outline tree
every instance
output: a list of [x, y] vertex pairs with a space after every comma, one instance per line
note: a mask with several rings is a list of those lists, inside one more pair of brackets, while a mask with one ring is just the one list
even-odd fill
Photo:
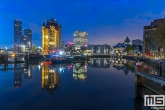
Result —
[[124, 51], [128, 53], [127, 54], [131, 52], [134, 52], [137, 46], [134, 44], [130, 46], [127, 46]]
[[155, 34], [156, 37], [156, 41], [157, 39], [159, 43], [159, 46], [165, 49], [165, 19], [163, 23], [163, 24], [158, 27]]
[[32, 52], [36, 52], [36, 45], [34, 43], [32, 47]]
[[150, 50], [150, 48], [156, 49], [160, 46], [159, 39], [157, 36], [157, 33], [159, 33], [155, 30], [154, 30], [149, 33], [147, 38], [145, 38], [146, 46], [146, 50], [147, 48], [146, 52], [149, 52]]
[[134, 44], [130, 46], [131, 50], [134, 52], [136, 50], [137, 46]]
[[129, 62], [125, 63], [124, 65], [126, 69], [127, 70], [131, 70], [131, 72], [135, 72], [135, 68], [134, 65]]
[[131, 46], [127, 46], [124, 51], [128, 53], [127, 54], [131, 52], [132, 51], [130, 47]]

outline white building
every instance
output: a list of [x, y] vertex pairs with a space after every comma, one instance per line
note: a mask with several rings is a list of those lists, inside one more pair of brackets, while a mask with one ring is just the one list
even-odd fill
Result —
[[75, 31], [74, 34], [74, 41], [75, 49], [80, 49], [85, 46], [85, 48], [88, 44], [88, 33], [81, 31]]
[[103, 45], [90, 45], [89, 44], [88, 49], [91, 50], [91, 54], [93, 55], [97, 55], [95, 54], [100, 55], [105, 55], [109, 54], [113, 51], [110, 45], [105, 44]]

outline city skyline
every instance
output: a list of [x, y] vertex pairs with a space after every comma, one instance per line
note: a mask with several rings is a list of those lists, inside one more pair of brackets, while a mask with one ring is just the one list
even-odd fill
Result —
[[[33, 41], [37, 46], [41, 46], [42, 38], [42, 22], [48, 19], [53, 18], [57, 19], [58, 23], [62, 25], [62, 33], [61, 37], [66, 43], [69, 41], [73, 42], [73, 33], [77, 30], [81, 30], [87, 32], [89, 40], [89, 44], [109, 44], [113, 46], [120, 42], [123, 42], [127, 35], [131, 40], [138, 39], [142, 39], [143, 35], [143, 26], [149, 25], [154, 19], [163, 18], [165, 14], [165, 9], [163, 5], [165, 1], [161, 0], [158, 2], [155, 0], [150, 1], [148, 0], [144, 1], [140, 0], [138, 2], [133, 0], [115, 0], [107, 1], [109, 0], [100, 1], [102, 0], [92, 1], [83, 1], [85, 2], [80, 1], [72, 0], [68, 2], [63, 2], [59, 0], [56, 1], [50, 0], [50, 2], [38, 1], [29, 2], [21, 1], [16, 2], [11, 0], [7, 1], [4, 0], [0, 2], [0, 12], [4, 15], [0, 18], [1, 38], [8, 42], [0, 41], [0, 47], [8, 46], [9, 47], [13, 47], [13, 43], [14, 39], [13, 38], [14, 34], [13, 30], [13, 21], [16, 19], [22, 21], [22, 29], [29, 28], [33, 31]], [[50, 4], [58, 4], [51, 7]]]

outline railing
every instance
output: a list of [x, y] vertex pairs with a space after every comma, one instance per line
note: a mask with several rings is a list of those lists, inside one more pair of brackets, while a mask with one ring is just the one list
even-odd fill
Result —
[[139, 75], [146, 78], [159, 83], [165, 85], [165, 78], [164, 78], [157, 76], [149, 74], [144, 72], [140, 72], [136, 71], [135, 74]]

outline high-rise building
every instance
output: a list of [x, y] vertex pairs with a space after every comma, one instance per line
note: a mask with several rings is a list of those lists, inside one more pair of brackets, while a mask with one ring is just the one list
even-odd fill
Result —
[[20, 43], [21, 47], [21, 52], [30, 52], [31, 48], [30, 38], [28, 36], [22, 35], [20, 39], [21, 45]]
[[60, 48], [63, 49], [64, 47], [64, 41], [61, 41], [60, 44]]
[[20, 39], [22, 41], [20, 41], [22, 45], [28, 45], [29, 39], [29, 37], [24, 35], [22, 35]]
[[22, 35], [22, 21], [14, 20], [14, 49], [16, 50], [17, 45], [19, 45], [17, 42], [18, 38]]
[[76, 49], [79, 49], [84, 46], [86, 47], [88, 44], [88, 33], [87, 32], [79, 31], [75, 31], [74, 34], [74, 44]]
[[46, 26], [44, 22], [43, 21], [42, 30], [42, 46], [43, 52], [44, 54], [48, 54], [54, 51], [55, 50], [60, 48], [61, 36], [61, 25], [58, 24], [56, 20], [52, 18], [52, 19], [47, 21], [46, 24]]
[[153, 44], [151, 45], [146, 45], [146, 40], [152, 32], [156, 30], [157, 28], [163, 24], [164, 21], [165, 23], [165, 18], [161, 18], [159, 19], [155, 19], [152, 23], [151, 21], [150, 25], [146, 26], [143, 27], [143, 57], [144, 57], [146, 53], [150, 52], [150, 49], [154, 49], [154, 45]]
[[24, 29], [24, 36], [27, 36], [29, 40], [30, 41], [28, 41], [31, 49], [32, 46], [32, 33], [31, 29]]

